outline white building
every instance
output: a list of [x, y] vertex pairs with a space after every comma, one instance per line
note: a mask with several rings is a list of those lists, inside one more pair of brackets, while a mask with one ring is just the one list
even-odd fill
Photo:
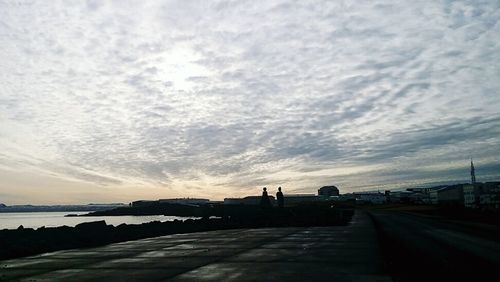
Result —
[[479, 205], [479, 191], [482, 187], [479, 186], [481, 185], [473, 184], [465, 184], [463, 185], [463, 189], [464, 197], [463, 195], [464, 201], [464, 206], [468, 208], [477, 208]]
[[439, 190], [437, 189], [435, 190], [433, 190], [429, 192], [430, 203], [434, 205], [437, 205], [438, 203], [438, 192]]
[[480, 193], [479, 200], [479, 204], [482, 209], [492, 210], [496, 210], [500, 209], [500, 182], [485, 182], [487, 183], [483, 183], [482, 188], [479, 193]]
[[365, 203], [380, 204], [386, 203], [386, 196], [384, 193], [376, 192], [364, 192], [366, 193], [360, 192], [357, 192], [353, 193], [356, 199], [356, 201], [360, 201]]

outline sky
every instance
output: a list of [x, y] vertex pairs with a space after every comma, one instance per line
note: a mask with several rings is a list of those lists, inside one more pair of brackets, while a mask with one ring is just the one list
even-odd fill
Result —
[[272, 194], [281, 185], [285, 193], [314, 193], [323, 185], [337, 185], [342, 193], [410, 187], [469, 181], [470, 157], [474, 159], [478, 181], [500, 180], [500, 1], [364, 1], [189, 1], [30, 1], [0, 0], [0, 203], [13, 204], [98, 203], [179, 197], [199, 197], [220, 200], [224, 198], [259, 194], [265, 185]]

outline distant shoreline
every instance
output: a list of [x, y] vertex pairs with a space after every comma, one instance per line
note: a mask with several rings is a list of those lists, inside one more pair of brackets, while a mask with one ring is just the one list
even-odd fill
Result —
[[0, 206], [0, 213], [11, 213], [34, 212], [88, 212], [111, 209], [121, 207], [127, 207], [127, 205], [118, 203], [116, 204], [99, 204], [77, 205], [18, 205], [6, 206], [4, 205]]
[[61, 227], [66, 226], [73, 227], [81, 223], [101, 220], [105, 220], [107, 224], [115, 226], [122, 224], [140, 224], [155, 221], [159, 221], [163, 222], [167, 221], [193, 219], [199, 219], [199, 217], [184, 217], [159, 215], [141, 216], [118, 216], [110, 217], [106, 216], [98, 217], [84, 217], [79, 215], [87, 214], [87, 212], [77, 211], [79, 212], [34, 212], [12, 213], [0, 213], [0, 230], [14, 230], [19, 228], [19, 226], [23, 226], [23, 228], [34, 228], [32, 229]]

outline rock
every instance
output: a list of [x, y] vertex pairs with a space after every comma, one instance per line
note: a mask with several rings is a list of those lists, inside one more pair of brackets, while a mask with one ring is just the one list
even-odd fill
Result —
[[87, 222], [81, 223], [75, 226], [75, 229], [78, 231], [97, 231], [101, 230], [106, 229], [107, 226], [105, 221], [103, 220], [99, 220], [101, 221]]

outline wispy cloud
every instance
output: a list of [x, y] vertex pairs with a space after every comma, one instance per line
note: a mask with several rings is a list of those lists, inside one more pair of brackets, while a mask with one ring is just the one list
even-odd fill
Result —
[[[141, 190], [141, 195], [190, 196], [222, 197], [256, 193], [259, 186], [281, 185], [293, 191], [312, 192], [320, 185], [337, 184], [345, 191], [467, 179], [467, 158], [475, 157], [479, 180], [499, 178], [500, 89], [500, 3], [496, 1], [444, 1], [431, 3], [380, 1], [92, 1], [2, 1], [0, 5], [0, 152], [0, 170], [50, 176], [80, 183], [64, 189], [78, 194], [86, 187], [128, 194]], [[4, 190], [15, 191], [16, 179], [2, 185]], [[8, 201], [16, 192], [3, 193]]]

